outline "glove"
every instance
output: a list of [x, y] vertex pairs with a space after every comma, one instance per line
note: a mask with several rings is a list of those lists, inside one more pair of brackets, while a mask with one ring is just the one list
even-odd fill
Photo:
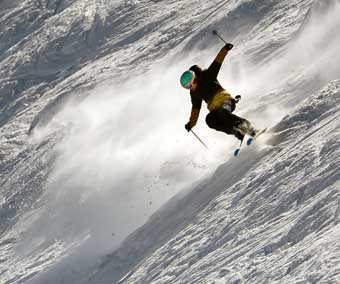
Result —
[[238, 94], [235, 98], [235, 102], [237, 103], [241, 100], [241, 96], [239, 95]]
[[190, 123], [189, 121], [186, 125], [185, 123], [185, 128], [189, 133], [192, 128], [191, 124]]
[[229, 43], [225, 43], [227, 44], [223, 47], [228, 51], [229, 51], [233, 48], [233, 44]]

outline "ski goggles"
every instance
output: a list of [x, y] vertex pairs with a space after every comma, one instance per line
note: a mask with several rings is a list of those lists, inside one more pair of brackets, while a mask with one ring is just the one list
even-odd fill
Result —
[[194, 80], [193, 78], [193, 81], [189, 83], [188, 83], [183, 87], [190, 90], [191, 90], [193, 86]]
[[195, 76], [193, 72], [191, 71], [185, 71], [182, 75], [180, 81], [181, 81], [181, 85], [185, 88], [191, 90], [193, 86], [195, 80]]

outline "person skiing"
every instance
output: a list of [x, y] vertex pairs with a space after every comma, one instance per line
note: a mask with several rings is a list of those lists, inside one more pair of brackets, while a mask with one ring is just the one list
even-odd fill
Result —
[[197, 65], [191, 66], [189, 70], [185, 71], [180, 78], [180, 82], [182, 86], [190, 91], [192, 106], [189, 122], [185, 124], [185, 128], [188, 132], [196, 125], [203, 100], [207, 103], [207, 107], [209, 111], [208, 115], [206, 117], [206, 123], [210, 128], [229, 134], [233, 135], [237, 138], [242, 141], [246, 133], [247, 134], [253, 137], [255, 136], [257, 131], [255, 129], [247, 119], [232, 114], [236, 107], [236, 103], [240, 100], [241, 96], [237, 96], [234, 98], [221, 86], [217, 79], [218, 74], [225, 57], [233, 47], [232, 43], [227, 43], [219, 52], [214, 60], [208, 68], [204, 70]]

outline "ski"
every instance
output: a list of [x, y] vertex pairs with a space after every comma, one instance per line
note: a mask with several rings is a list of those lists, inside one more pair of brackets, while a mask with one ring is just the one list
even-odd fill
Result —
[[248, 146], [252, 145], [255, 140], [262, 134], [266, 132], [267, 128], [265, 128], [260, 130], [259, 130], [254, 137], [251, 137], [247, 139], [247, 142], [246, 142]]

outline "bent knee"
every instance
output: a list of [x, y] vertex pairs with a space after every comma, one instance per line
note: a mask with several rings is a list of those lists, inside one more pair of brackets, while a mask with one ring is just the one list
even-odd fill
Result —
[[218, 126], [216, 114], [214, 112], [210, 112], [206, 117], [206, 124], [207, 124], [209, 128], [216, 129], [217, 129], [217, 124]]

